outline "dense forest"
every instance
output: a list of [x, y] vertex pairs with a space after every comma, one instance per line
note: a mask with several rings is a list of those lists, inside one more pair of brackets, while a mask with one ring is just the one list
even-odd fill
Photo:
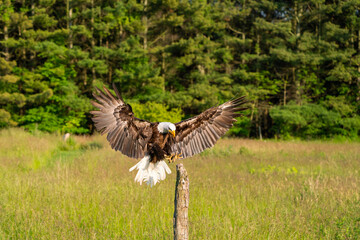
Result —
[[155, 121], [178, 121], [237, 96], [246, 95], [250, 101], [248, 110], [231, 131], [233, 136], [258, 137], [275, 137], [324, 138], [336, 136], [359, 137], [360, 126], [360, 0], [336, 1], [318, 0], [280, 1], [258, 0], [221, 1], [187, 0], [131, 0], [127, 1], [107, 0], [61, 0], [0, 0], [0, 127], [21, 126], [31, 131], [36, 130], [55, 132], [90, 133], [94, 131], [89, 112], [92, 108], [90, 101], [95, 87], [110, 86], [115, 82], [126, 100], [131, 104], [137, 117]]

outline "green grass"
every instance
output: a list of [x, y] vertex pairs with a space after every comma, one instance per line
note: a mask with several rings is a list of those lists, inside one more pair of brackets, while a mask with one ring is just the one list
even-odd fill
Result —
[[[213, 148], [195, 157], [181, 161], [187, 170], [190, 178], [190, 202], [189, 215], [191, 239], [360, 239], [360, 143], [310, 142], [295, 141], [291, 142], [223, 139]], [[135, 173], [127, 170], [137, 162], [109, 149], [104, 136], [84, 137], [75, 137], [67, 144], [62, 143], [61, 136], [44, 134], [31, 135], [19, 129], [0, 130], [0, 239], [171, 239], [175, 177], [175, 164], [170, 164], [172, 174], [168, 175], [166, 180], [152, 188], [145, 185], [141, 186], [134, 182]]]

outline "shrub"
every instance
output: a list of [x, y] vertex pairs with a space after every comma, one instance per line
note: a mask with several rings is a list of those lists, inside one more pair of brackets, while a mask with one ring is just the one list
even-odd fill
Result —
[[138, 118], [154, 122], [170, 122], [175, 123], [181, 121], [181, 120], [184, 115], [181, 109], [179, 108], [175, 108], [169, 109], [167, 105], [154, 102], [146, 102], [145, 104], [135, 103], [129, 103], [132, 107], [135, 116]]
[[273, 121], [272, 132], [282, 138], [296, 137], [307, 138], [323, 138], [332, 137], [338, 135], [344, 135], [350, 137], [355, 137], [359, 134], [360, 126], [360, 119], [358, 116], [350, 117], [344, 117], [345, 115], [350, 116], [349, 111], [336, 111], [335, 106], [330, 110], [325, 107], [327, 105], [311, 104], [300, 105], [290, 104], [289, 105], [273, 107], [270, 111], [270, 115]]

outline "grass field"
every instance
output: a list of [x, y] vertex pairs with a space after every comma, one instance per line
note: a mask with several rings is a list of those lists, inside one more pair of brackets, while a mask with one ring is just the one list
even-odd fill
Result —
[[[308, 142], [288, 142], [230, 139], [219, 140], [215, 147], [195, 157], [181, 161], [189, 173], [190, 183], [190, 202], [189, 215], [191, 239], [360, 239], [360, 143]], [[124, 156], [118, 152], [112, 151], [103, 136], [83, 137], [75, 137], [67, 144], [62, 143], [61, 136], [41, 134], [31, 135], [19, 129], [0, 130], [0, 239], [171, 239], [175, 176], [175, 164], [170, 165], [173, 173], [164, 181], [152, 188], [145, 185], [141, 186], [134, 182], [135, 173], [127, 170], [137, 162]]]

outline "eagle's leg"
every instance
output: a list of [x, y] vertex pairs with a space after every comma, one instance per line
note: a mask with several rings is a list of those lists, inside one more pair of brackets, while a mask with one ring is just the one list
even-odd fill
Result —
[[178, 159], [182, 159], [184, 157], [180, 156], [183, 154], [181, 153], [175, 153], [174, 155], [174, 153], [170, 155], [165, 155], [165, 159], [168, 160], [169, 163], [173, 163], [174, 162]]

